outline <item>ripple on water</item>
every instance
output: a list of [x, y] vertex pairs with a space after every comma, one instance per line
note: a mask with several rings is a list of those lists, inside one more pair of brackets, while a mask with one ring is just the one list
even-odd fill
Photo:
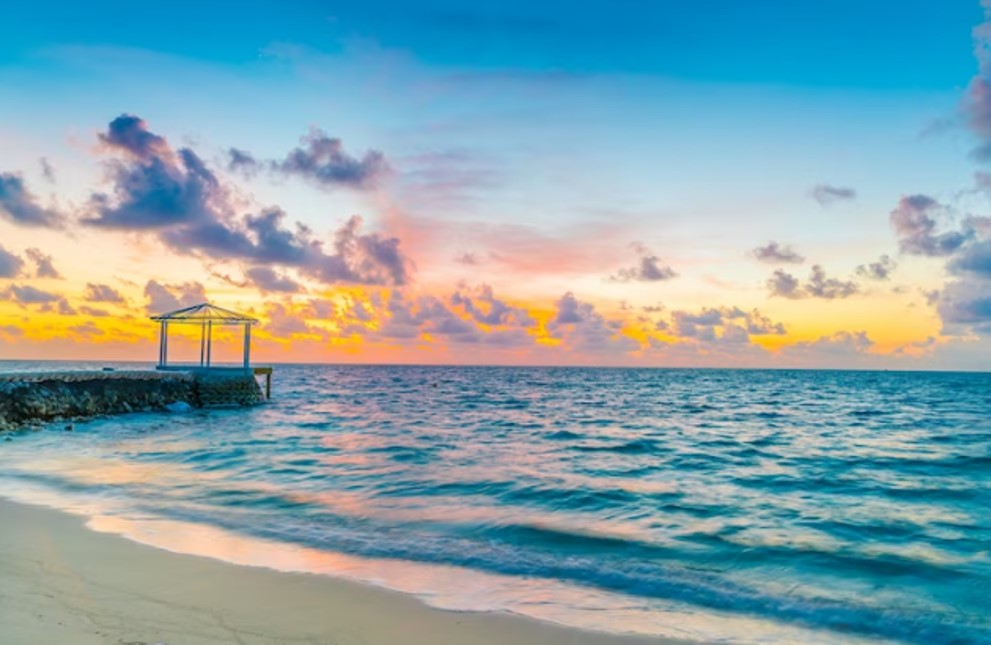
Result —
[[[248, 411], [219, 411], [177, 416], [146, 414], [82, 423], [73, 434], [41, 432], [0, 445], [0, 489], [71, 501], [78, 507], [109, 509], [127, 521], [174, 521], [295, 548], [376, 560], [378, 566], [442, 566], [508, 581], [500, 594], [472, 596], [479, 607], [527, 611], [554, 606], [554, 619], [610, 630], [648, 632], [670, 618], [671, 602], [685, 608], [678, 625], [714, 611], [727, 626], [733, 617], [791, 629], [814, 629], [823, 644], [859, 638], [917, 643], [991, 643], [987, 593], [991, 585], [991, 426], [991, 375], [705, 370], [641, 370], [279, 366], [273, 403]], [[524, 585], [558, 585], [538, 603], [522, 601]], [[732, 642], [740, 634], [707, 632], [695, 636]], [[781, 633], [763, 642], [811, 642]], [[429, 598], [461, 590], [420, 588]]]

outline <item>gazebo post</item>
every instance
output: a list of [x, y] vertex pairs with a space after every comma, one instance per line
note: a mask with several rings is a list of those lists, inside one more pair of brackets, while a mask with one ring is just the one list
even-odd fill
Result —
[[160, 323], [160, 342], [158, 363], [159, 367], [164, 366], [164, 348], [166, 333], [166, 324], [164, 321]]
[[244, 323], [244, 369], [248, 371], [250, 364], [250, 347], [251, 335], [250, 333], [251, 327], [250, 323]]
[[207, 346], [206, 363], [206, 367], [209, 368], [211, 364], [212, 346], [212, 320], [208, 320], [207, 325]]
[[161, 366], [166, 368], [168, 360], [168, 322], [163, 320], [162, 329], [162, 343], [161, 347], [162, 353]]
[[204, 366], [205, 354], [205, 323], [201, 323], [201, 336], [200, 353], [200, 357], [199, 364], [201, 368]]

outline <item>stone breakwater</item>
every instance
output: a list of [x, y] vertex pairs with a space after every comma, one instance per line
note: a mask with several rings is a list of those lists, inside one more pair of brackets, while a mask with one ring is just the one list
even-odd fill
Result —
[[243, 406], [261, 403], [264, 398], [253, 374], [238, 370], [220, 372], [172, 371], [53, 372], [0, 374], [0, 431], [16, 429], [20, 427], [70, 419], [78, 419], [140, 411], [161, 410], [172, 404], [184, 403], [194, 407]]

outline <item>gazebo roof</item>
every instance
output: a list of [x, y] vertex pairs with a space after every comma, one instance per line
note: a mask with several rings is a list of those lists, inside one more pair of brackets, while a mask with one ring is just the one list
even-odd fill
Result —
[[151, 320], [158, 322], [202, 324], [209, 322], [215, 325], [232, 325], [255, 324], [260, 322], [256, 319], [206, 302], [198, 305], [151, 317]]

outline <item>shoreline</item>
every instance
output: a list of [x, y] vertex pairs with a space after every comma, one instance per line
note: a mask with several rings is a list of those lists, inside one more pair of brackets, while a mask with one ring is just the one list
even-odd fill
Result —
[[341, 645], [384, 645], [396, 643], [451, 645], [493, 645], [505, 643], [531, 643], [543, 645], [699, 645], [697, 641], [608, 634], [566, 627], [514, 614], [454, 611], [432, 608], [413, 596], [353, 581], [316, 574], [284, 572], [168, 551], [85, 527], [86, 519], [53, 509], [0, 499], [0, 619], [8, 645], [61, 642], [83, 645], [109, 643], [202, 644], [333, 643]]

